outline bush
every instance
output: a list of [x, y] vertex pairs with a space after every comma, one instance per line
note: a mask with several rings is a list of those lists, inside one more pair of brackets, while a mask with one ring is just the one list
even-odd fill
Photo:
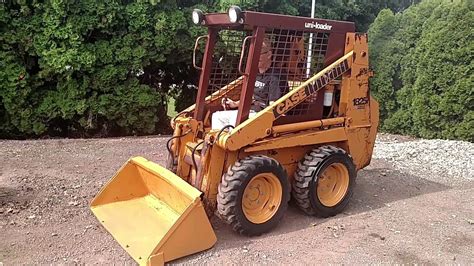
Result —
[[[242, 3], [236, 0], [202, 1], [151, 0], [147, 1], [64, 1], [60, 0], [42, 1], [6, 0], [0, 7], [0, 137], [17, 138], [52, 136], [84, 137], [158, 133], [168, 131], [167, 99], [174, 96], [178, 112], [194, 102], [195, 90], [191, 85], [197, 83], [200, 74], [191, 66], [191, 56], [195, 37], [206, 33], [206, 28], [193, 26], [190, 19], [191, 11], [195, 6], [206, 11], [226, 10], [229, 5]], [[459, 138], [473, 141], [474, 136], [473, 89], [473, 43], [471, 26], [473, 22], [472, 4], [468, 1], [426, 0], [395, 15], [391, 10], [398, 12], [418, 0], [368, 2], [364, 1], [324, 1], [318, 4], [317, 17], [355, 21], [359, 30], [364, 30], [378, 11], [384, 7], [391, 8], [381, 11], [370, 28], [371, 64], [377, 74], [370, 84], [381, 105], [382, 129], [391, 132], [427, 137]], [[244, 9], [279, 13], [309, 15], [310, 5], [308, 1], [249, 0], [242, 4]]]
[[166, 100], [171, 88], [178, 91], [186, 84], [193, 83], [196, 74], [189, 66], [194, 37], [203, 29], [192, 26], [189, 18], [193, 2], [179, 8], [175, 1], [162, 1], [158, 4], [150, 2], [120, 1], [42, 1], [10, 1], [0, 6], [0, 23], [2, 31], [0, 39], [0, 86], [0, 137], [29, 137], [45, 135], [79, 136], [138, 134], [156, 133], [167, 129]]
[[382, 130], [395, 133], [407, 134], [427, 138], [444, 138], [474, 141], [474, 86], [473, 82], [474, 58], [474, 44], [472, 28], [474, 24], [474, 12], [466, 1], [426, 0], [395, 15], [389, 10], [382, 10], [369, 29], [371, 58], [371, 63], [376, 75], [371, 81], [371, 87], [381, 106]]

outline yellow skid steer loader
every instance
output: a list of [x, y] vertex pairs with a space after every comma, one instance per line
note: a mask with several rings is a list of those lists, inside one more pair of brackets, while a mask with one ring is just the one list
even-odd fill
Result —
[[310, 215], [329, 217], [341, 212], [346, 207], [353, 192], [357, 171], [370, 164], [378, 123], [378, 104], [370, 95], [368, 79], [373, 73], [369, 70], [367, 35], [355, 33], [354, 23], [245, 11], [233, 5], [227, 13], [204, 14], [201, 10], [194, 10], [192, 18], [195, 24], [207, 27], [209, 33], [196, 39], [194, 50], [193, 65], [201, 71], [195, 104], [178, 114], [171, 122], [174, 133], [167, 143], [168, 155], [166, 169], [141, 157], [131, 158], [104, 187], [91, 203], [92, 212], [115, 239], [140, 264], [160, 264], [211, 248], [216, 243], [216, 237], [208, 218], [216, 213], [238, 233], [251, 236], [263, 234], [274, 228], [282, 219], [292, 195], [299, 209]]

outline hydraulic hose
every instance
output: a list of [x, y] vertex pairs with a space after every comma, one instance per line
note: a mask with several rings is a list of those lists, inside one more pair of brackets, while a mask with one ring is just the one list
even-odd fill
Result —
[[167, 151], [170, 153], [172, 153], [170, 145], [171, 145], [171, 141], [175, 140], [173, 139], [178, 139], [182, 137], [183, 137], [191, 132], [190, 128], [189, 130], [188, 130], [184, 133], [180, 135], [171, 137], [167, 142], [166, 145]]
[[219, 131], [217, 136], [216, 141], [218, 141], [222, 132], [226, 129], [230, 128], [234, 129], [235, 127], [232, 125], [227, 125], [225, 126]]
[[204, 142], [204, 140], [200, 142], [193, 148], [192, 153], [192, 157], [191, 155], [192, 159], [193, 165], [196, 172], [197, 174], [197, 164], [195, 160], [195, 153], [198, 147], [199, 146], [203, 144]]

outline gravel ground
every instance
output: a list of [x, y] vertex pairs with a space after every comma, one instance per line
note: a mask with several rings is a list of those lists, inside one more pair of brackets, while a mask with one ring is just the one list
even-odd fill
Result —
[[391, 163], [394, 167], [402, 171], [405, 171], [411, 174], [423, 174], [424, 178], [429, 180], [447, 185], [462, 185], [467, 183], [471, 183], [474, 179], [474, 144], [469, 142], [436, 139], [432, 140], [419, 139], [415, 139], [407, 141], [399, 141], [400, 137], [387, 135], [383, 135], [376, 144], [373, 158], [386, 160]]
[[[354, 197], [346, 210], [341, 214], [329, 219], [321, 219], [307, 216], [292, 205], [277, 229], [260, 237], [249, 238], [237, 235], [227, 226], [214, 217], [211, 221], [218, 237], [217, 245], [210, 250], [175, 261], [179, 264], [292, 264], [296, 262], [300, 264], [452, 264], [473, 265], [474, 223], [473, 144], [465, 142], [415, 139], [409, 137], [379, 134], [373, 160], [370, 166], [359, 172]], [[25, 264], [60, 264], [69, 263], [128, 264], [134, 263], [91, 214], [88, 205], [92, 198], [122, 164], [130, 156], [141, 155], [163, 165], [165, 158], [165, 137], [145, 137], [140, 138], [88, 139], [65, 139], [22, 141], [0, 141], [0, 264], [10, 265]]]

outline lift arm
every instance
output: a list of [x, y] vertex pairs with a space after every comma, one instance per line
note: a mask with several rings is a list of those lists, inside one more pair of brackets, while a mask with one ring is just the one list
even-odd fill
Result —
[[231, 133], [223, 133], [217, 141], [218, 145], [225, 149], [234, 151], [253, 143], [257, 140], [265, 138], [272, 133], [273, 122], [278, 118], [286, 113], [309, 97], [313, 95], [330, 82], [339, 77], [350, 69], [352, 64], [353, 51], [350, 51], [333, 63], [307, 80], [298, 87], [292, 90], [260, 112], [255, 116], [238, 125]]

